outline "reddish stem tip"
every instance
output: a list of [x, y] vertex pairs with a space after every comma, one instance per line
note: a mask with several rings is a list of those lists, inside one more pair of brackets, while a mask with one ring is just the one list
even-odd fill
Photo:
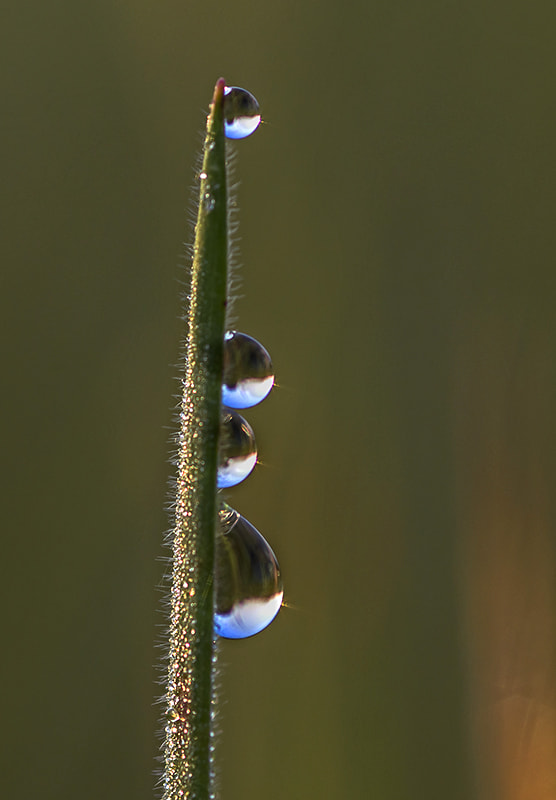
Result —
[[212, 102], [214, 103], [221, 102], [224, 94], [224, 90], [226, 86], [226, 82], [225, 82], [224, 78], [219, 78], [215, 86], [213, 98]]

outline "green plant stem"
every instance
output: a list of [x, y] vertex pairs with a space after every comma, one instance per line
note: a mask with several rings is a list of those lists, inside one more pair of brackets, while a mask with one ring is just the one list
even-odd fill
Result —
[[215, 652], [213, 579], [217, 506], [216, 501], [217, 461], [227, 280], [228, 220], [223, 109], [224, 82], [221, 78], [216, 85], [207, 124], [193, 258], [186, 352], [186, 368], [182, 402], [173, 557], [164, 780], [164, 800], [192, 799], [207, 800], [213, 796], [212, 729], [214, 712], [213, 679]]

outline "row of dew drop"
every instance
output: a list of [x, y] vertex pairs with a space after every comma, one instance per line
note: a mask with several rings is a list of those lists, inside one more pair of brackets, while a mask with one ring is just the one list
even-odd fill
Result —
[[[267, 627], [277, 615], [283, 600], [283, 586], [279, 566], [275, 555], [267, 541], [251, 523], [224, 501], [219, 509], [219, 529], [216, 541], [216, 599], [215, 628], [220, 637], [238, 639], [253, 636]], [[274, 373], [269, 353], [256, 339], [236, 331], [227, 331], [224, 341], [224, 369], [222, 391], [222, 411], [217, 485], [219, 489], [227, 489], [243, 481], [253, 470], [257, 461], [257, 448], [254, 433], [250, 425], [236, 410], [249, 408], [261, 402], [270, 392], [274, 384]], [[252, 94], [238, 87], [226, 87], [224, 91], [225, 136], [232, 139], [244, 138], [254, 132], [260, 122], [259, 106]]]
[[[215, 626], [218, 635], [227, 638], [246, 638], [259, 632], [269, 625], [280, 609], [283, 597], [283, 588], [279, 566], [275, 555], [267, 541], [250, 522], [227, 504], [222, 502], [219, 514], [219, 529], [216, 541], [216, 603]], [[222, 397], [223, 408], [221, 421], [219, 462], [217, 482], [219, 488], [228, 488], [241, 482], [252, 472], [257, 460], [257, 448], [254, 434], [250, 425], [235, 409], [249, 408], [261, 402], [270, 392], [274, 383], [274, 376], [270, 355], [256, 339], [236, 331], [230, 331], [225, 334]]]

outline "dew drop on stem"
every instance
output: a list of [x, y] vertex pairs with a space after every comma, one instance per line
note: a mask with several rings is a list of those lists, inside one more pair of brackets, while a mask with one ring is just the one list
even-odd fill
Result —
[[281, 607], [283, 596], [283, 586], [278, 562], [269, 544], [253, 525], [227, 504], [223, 504], [219, 513], [219, 527], [216, 538], [216, 566], [215, 577], [216, 599], [215, 630], [221, 637], [235, 639], [247, 638], [260, 632], [272, 622]]
[[219, 446], [219, 462], [217, 480], [218, 488], [228, 488], [238, 484], [246, 478], [252, 471], [257, 461], [257, 448], [254, 433], [248, 422], [238, 412], [224, 407], [221, 420]]
[[259, 105], [256, 99], [250, 92], [238, 87], [225, 87], [223, 105], [225, 133], [226, 137], [232, 139], [240, 139], [251, 135], [259, 125], [261, 119]]
[[222, 401], [224, 405], [237, 409], [249, 408], [261, 402], [270, 392], [274, 384], [274, 373], [270, 356], [261, 343], [246, 334], [235, 331], [229, 331], [225, 334], [224, 345], [224, 364], [222, 394]]

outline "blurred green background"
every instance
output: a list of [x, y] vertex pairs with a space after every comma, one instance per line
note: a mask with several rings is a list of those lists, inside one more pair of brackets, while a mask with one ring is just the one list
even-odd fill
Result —
[[265, 403], [246, 414], [256, 430], [262, 465], [229, 499], [270, 541], [282, 564], [287, 604], [272, 627], [250, 641], [222, 643], [220, 767], [224, 799], [462, 800], [493, 797], [553, 800], [556, 795], [555, 453], [556, 348], [555, 9], [553, 3], [354, 2], [252, 3], [34, 0], [2, 7], [2, 262], [1, 267], [4, 491], [2, 783], [4, 796], [49, 800], [152, 797], [158, 721], [155, 686], [162, 564], [169, 444], [182, 326], [179, 320], [192, 190], [206, 109], [218, 76], [255, 93], [267, 124], [235, 148], [242, 284], [235, 308], [237, 327], [259, 338], [273, 355], [279, 386]]

